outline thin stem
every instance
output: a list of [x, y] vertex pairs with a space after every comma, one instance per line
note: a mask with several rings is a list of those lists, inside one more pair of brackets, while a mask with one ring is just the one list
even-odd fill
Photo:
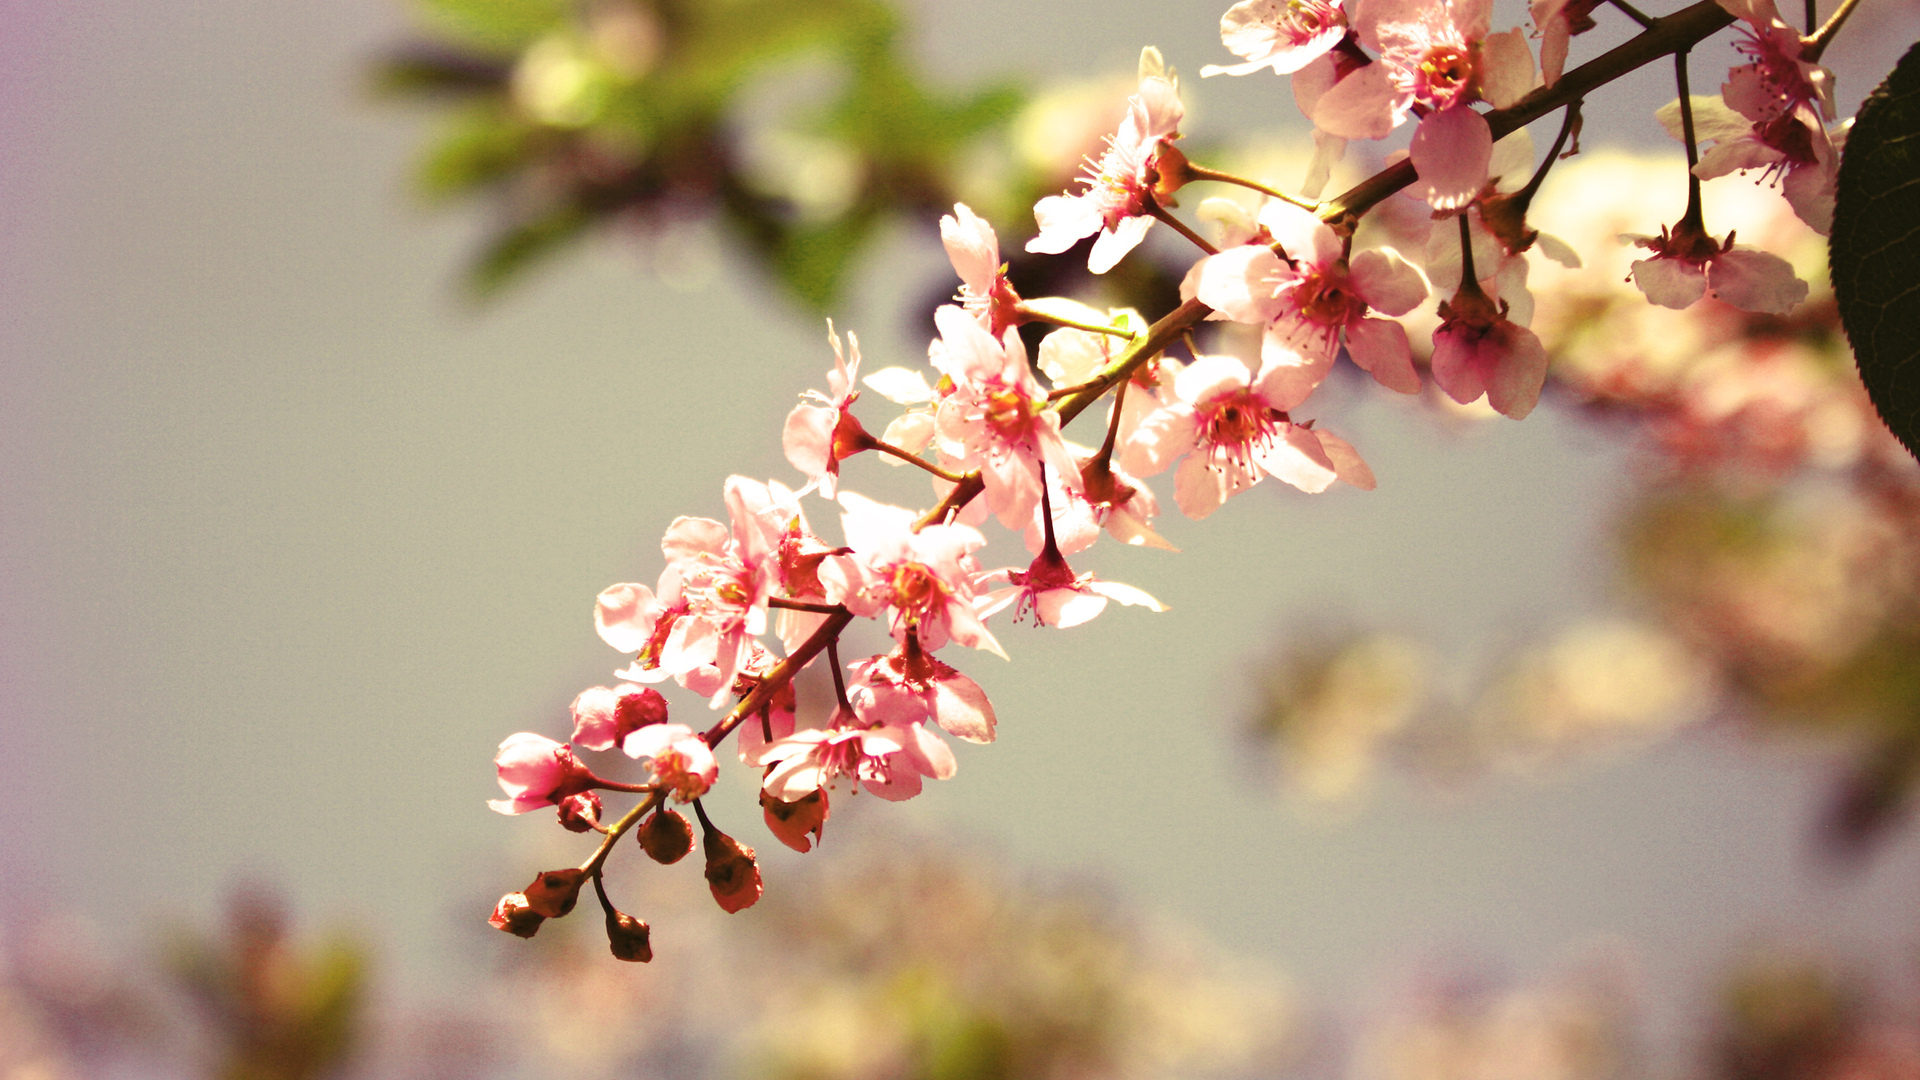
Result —
[[1149, 198], [1147, 204], [1149, 212], [1157, 219], [1163, 222], [1210, 255], [1218, 255], [1218, 249], [1197, 234], [1159, 205], [1157, 201]]
[[842, 669], [837, 649], [837, 639], [827, 642], [826, 648], [836, 696], [836, 704], [842, 709], [851, 711], [851, 706], [847, 697]]
[[600, 904], [605, 914], [610, 917], [614, 916], [617, 910], [611, 902], [604, 888], [601, 872], [596, 871], [590, 876]]
[[646, 793], [656, 791], [657, 785], [651, 784], [632, 784], [607, 780], [595, 776], [594, 781], [594, 786], [601, 789], [629, 793]]
[[704, 810], [701, 800], [696, 798], [692, 803], [696, 815], [704, 830], [709, 833], [715, 833], [720, 832], [713, 824]]
[[829, 615], [837, 614], [848, 610], [842, 605], [829, 605], [769, 596], [767, 603], [769, 607], [774, 608]]
[[1228, 173], [1203, 167], [1188, 161], [1187, 170], [1194, 179], [1209, 180], [1239, 185], [1254, 190], [1304, 209], [1313, 210], [1317, 209], [1317, 203], [1296, 197], [1253, 180]]
[[1609, 0], [1613, 5], [1631, 18], [1643, 28], [1650, 28], [1653, 24], [1654, 20], [1637, 10], [1625, 0]]
[[[1802, 42], [1802, 59], [1809, 63], [1817, 63], [1827, 46], [1858, 4], [1860, 0], [1845, 0], [1827, 21]], [[1813, 0], [1808, 0], [1809, 26], [1813, 15]]]
[[1560, 130], [1551, 148], [1525, 187], [1515, 194], [1515, 201], [1524, 213], [1553, 165], [1557, 161], [1572, 131], [1580, 122], [1582, 101], [1575, 101], [1567, 107]]
[[1014, 307], [1015, 313], [1029, 320], [1046, 322], [1069, 328], [1131, 339], [1135, 333], [1105, 324], [1081, 322], [1031, 306], [1024, 300]]
[[1109, 463], [1117, 442], [1117, 433], [1120, 425], [1125, 394], [1131, 379], [1125, 379], [1116, 384], [1111, 417], [1105, 439], [1095, 459], [1105, 466]]
[[874, 437], [869, 445], [872, 449], [889, 454], [901, 460], [913, 464], [930, 473], [949, 482], [960, 483], [964, 477], [940, 468], [917, 455]]
[[1817, 22], [1817, 0], [1805, 0], [1804, 9], [1805, 14], [1804, 23], [1809, 34], [1814, 33]]
[[1687, 67], [1688, 51], [1683, 49], [1675, 53], [1675, 65], [1684, 143], [1687, 157], [1689, 192], [1687, 209], [1681, 220], [1689, 222], [1697, 229], [1703, 227], [1700, 180], [1694, 170], [1699, 162], [1693, 115], [1691, 110], [1689, 80]]
[[601, 867], [617, 841], [636, 824], [647, 813], [659, 806], [664, 800], [664, 791], [656, 789], [646, 798], [632, 808], [607, 830], [602, 842], [580, 869], [584, 872], [597, 878]]
[[1458, 217], [1462, 254], [1461, 281], [1460, 291], [1465, 292], [1479, 290], [1472, 251], [1470, 222], [1468, 214], [1463, 213]]

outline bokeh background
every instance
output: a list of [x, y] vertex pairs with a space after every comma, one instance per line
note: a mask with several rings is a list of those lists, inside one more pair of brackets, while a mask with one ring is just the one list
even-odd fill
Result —
[[[1162, 521], [1180, 555], [1126, 551], [1102, 566], [1170, 604], [1164, 615], [1116, 610], [1078, 632], [1008, 632], [1012, 660], [967, 663], [1000, 709], [1000, 742], [960, 749], [960, 774], [908, 804], [838, 807], [823, 849], [798, 857], [765, 836], [739, 775], [712, 802], [765, 857], [769, 903], [727, 920], [704, 910], [692, 869], [640, 867], [615, 877], [656, 924], [654, 967], [616, 970], [587, 925], [522, 944], [485, 927], [491, 900], [579, 846], [544, 818], [493, 815], [492, 747], [519, 729], [562, 735], [568, 701], [616, 666], [589, 620], [598, 589], [657, 575], [656, 537], [676, 514], [717, 515], [727, 474], [789, 479], [778, 423], [830, 363], [821, 315], [859, 334], [871, 367], [924, 357], [928, 310], [953, 284], [930, 217], [875, 219], [832, 294], [806, 292], [711, 218], [609, 219], [482, 299], [466, 274], [529, 194], [432, 206], [416, 178], [456, 103], [396, 91], [387, 65], [474, 43], [399, 0], [307, 4], [0, 4], [0, 846], [0, 948], [9, 957], [0, 1067], [19, 1075], [196, 1075], [252, 1038], [284, 1076], [336, 1067], [397, 1074], [932, 1075], [1191, 1073], [1432, 1076], [1778, 1075], [1748, 1061], [1833, 1070], [1871, 1020], [1897, 1048], [1854, 1068], [1912, 1076], [1920, 838], [1898, 820], [1907, 759], [1892, 753], [1885, 806], [1862, 841], [1831, 831], [1891, 737], [1853, 724], [1770, 722], [1765, 682], [1696, 663], [1645, 710], [1515, 742], [1413, 714], [1471, 715], [1516, 656], [1581, 628], [1625, 649], [1659, 606], [1623, 567], [1650, 477], [1641, 430], [1570, 392], [1519, 424], [1336, 385], [1326, 409], [1382, 479], [1374, 493], [1254, 490], [1205, 523]], [[983, 2], [900, 7], [901, 69], [933, 92], [1126, 90], [1140, 45], [1155, 43], [1182, 72], [1194, 140], [1244, 160], [1302, 162], [1305, 131], [1282, 81], [1196, 78], [1223, 60], [1214, 5]], [[784, 131], [824, 84], [803, 53], [740, 98], [762, 175], [820, 175]], [[1847, 114], [1920, 30], [1912, 4], [1871, 0], [1831, 54]], [[1358, 643], [1362, 686], [1420, 684], [1427, 706], [1372, 702], [1332, 733], [1301, 725], [1328, 664]], [[1666, 152], [1649, 112], [1672, 95], [1661, 73], [1590, 104], [1586, 144]], [[1685, 201], [1672, 168], [1639, 229], [1655, 232]], [[1730, 53], [1699, 50], [1695, 89], [1712, 88]], [[988, 152], [970, 182], [985, 192], [1009, 166]], [[1600, 676], [1605, 698], [1643, 685], [1617, 667]], [[262, 1021], [259, 1002], [284, 998], [297, 1020]]]

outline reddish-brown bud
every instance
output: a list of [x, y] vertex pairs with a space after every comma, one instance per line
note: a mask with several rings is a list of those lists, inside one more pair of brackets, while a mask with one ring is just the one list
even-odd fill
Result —
[[628, 735], [639, 728], [668, 721], [668, 702], [657, 690], [648, 687], [629, 690], [618, 699], [615, 710], [616, 745]]
[[692, 848], [692, 827], [685, 817], [677, 812], [663, 807], [650, 816], [636, 831], [639, 843], [651, 858], [662, 864], [672, 864], [685, 857]]
[[704, 829], [703, 842], [706, 853], [705, 876], [715, 900], [725, 912], [734, 913], [751, 906], [760, 898], [763, 888], [753, 849], [714, 828]]
[[610, 908], [606, 914], [606, 926], [611, 952], [617, 959], [645, 963], [651, 960], [653, 955], [650, 944], [650, 928], [646, 922]]
[[788, 846], [800, 852], [809, 852], [813, 843], [820, 839], [830, 811], [826, 791], [823, 787], [794, 802], [783, 801], [762, 790], [760, 797], [766, 823], [775, 836]]
[[586, 878], [586, 873], [576, 867], [540, 873], [526, 889], [524, 895], [529, 908], [543, 917], [556, 918], [564, 916], [570, 912], [577, 902], [579, 892]]
[[1170, 142], [1163, 139], [1157, 148], [1153, 161], [1152, 170], [1153, 195], [1161, 207], [1171, 207], [1177, 204], [1172, 194], [1196, 178], [1185, 155]]
[[523, 938], [533, 938], [546, 917], [530, 909], [526, 894], [520, 893], [511, 893], [502, 897], [494, 909], [489, 919], [490, 924], [499, 929]]
[[583, 832], [590, 831], [597, 827], [603, 806], [599, 797], [591, 792], [584, 792], [562, 799], [558, 805], [558, 818], [563, 827], [572, 832]]

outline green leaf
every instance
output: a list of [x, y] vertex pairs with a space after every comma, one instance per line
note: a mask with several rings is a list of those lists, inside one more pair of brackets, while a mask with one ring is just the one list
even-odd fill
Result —
[[1911, 453], [1920, 456], [1920, 45], [1915, 45], [1863, 105], [1848, 136], [1839, 174], [1834, 223], [1830, 240], [1830, 269], [1844, 326], [1870, 396], [1885, 422]]
[[544, 33], [565, 23], [571, 7], [562, 0], [416, 0], [432, 21], [480, 47], [507, 52], [518, 51]]

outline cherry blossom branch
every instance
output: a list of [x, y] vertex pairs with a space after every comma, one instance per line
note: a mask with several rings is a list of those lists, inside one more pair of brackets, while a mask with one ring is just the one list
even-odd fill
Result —
[[842, 605], [830, 605], [770, 596], [767, 602], [770, 608], [791, 610], [811, 613], [832, 615], [848, 610]]
[[760, 677], [756, 685], [723, 719], [701, 736], [710, 748], [717, 746], [749, 716], [761, 709], [794, 675], [840, 635], [853, 620], [854, 614], [844, 607], [838, 607], [812, 635], [795, 650]]
[[579, 868], [581, 872], [598, 878], [601, 868], [616, 842], [647, 813], [661, 805], [665, 797], [664, 790], [656, 788], [643, 800], [634, 806], [606, 831], [604, 838], [593, 854]]
[[[979, 472], [975, 471], [965, 475], [938, 505], [917, 521], [914, 526], [915, 532], [929, 525], [943, 523], [954, 513], [965, 507], [972, 499], [984, 491], [984, 482]], [[1067, 418], [1063, 416], [1063, 425]]]

